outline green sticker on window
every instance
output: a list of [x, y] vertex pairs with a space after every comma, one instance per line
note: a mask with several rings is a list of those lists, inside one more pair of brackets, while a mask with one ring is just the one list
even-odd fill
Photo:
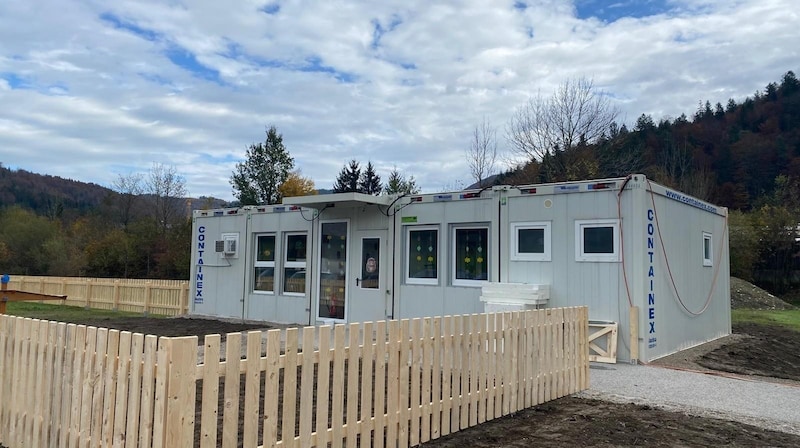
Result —
[[416, 223], [417, 221], [417, 216], [405, 216], [407, 217], [402, 217], [401, 220], [402, 223]]

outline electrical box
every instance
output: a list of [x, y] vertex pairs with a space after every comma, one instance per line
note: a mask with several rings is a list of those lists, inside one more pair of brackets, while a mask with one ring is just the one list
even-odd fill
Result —
[[230, 233], [221, 235], [221, 240], [215, 241], [215, 252], [219, 253], [225, 258], [238, 258], [239, 237], [238, 233]]

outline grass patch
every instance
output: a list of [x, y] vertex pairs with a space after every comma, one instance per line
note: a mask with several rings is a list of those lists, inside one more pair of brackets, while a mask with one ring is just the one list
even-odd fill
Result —
[[[107, 319], [139, 317], [144, 316], [140, 313], [127, 312], [98, 309], [86, 309], [82, 307], [46, 303], [30, 302], [9, 302], [7, 305], [7, 314], [12, 315], [37, 319], [65, 322], [79, 321], [88, 317], [95, 319]], [[151, 315], [148, 317], [164, 317]]]
[[796, 331], [800, 331], [800, 310], [757, 310], [735, 309], [732, 312], [732, 323], [752, 323], [775, 326], [776, 325], [792, 329]]

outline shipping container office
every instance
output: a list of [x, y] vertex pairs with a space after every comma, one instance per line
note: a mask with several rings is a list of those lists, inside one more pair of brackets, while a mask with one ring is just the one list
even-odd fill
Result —
[[[255, 293], [250, 281], [244, 282], [242, 317], [310, 324], [325, 320], [356, 321], [482, 312], [481, 287], [485, 282], [533, 283], [550, 286], [550, 306], [589, 305], [591, 319], [612, 321], [620, 323], [618, 358], [629, 359], [631, 305], [638, 307], [639, 359], [646, 361], [730, 333], [726, 211], [649, 182], [643, 175], [628, 178], [522, 187], [499, 186], [484, 190], [399, 197], [374, 197], [354, 193], [285, 199], [306, 209], [295, 221], [265, 221], [247, 231], [277, 235], [302, 230], [309, 236], [304, 316], [293, 319], [281, 308], [303, 302], [278, 290], [271, 296]], [[254, 271], [256, 259], [249, 255], [250, 262], [238, 269]], [[275, 272], [280, 277], [282, 259], [278, 258]]]

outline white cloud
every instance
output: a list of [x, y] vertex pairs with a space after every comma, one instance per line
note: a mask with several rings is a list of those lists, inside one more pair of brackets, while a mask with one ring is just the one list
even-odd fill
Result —
[[[471, 184], [463, 153], [471, 128], [486, 115], [498, 129], [499, 136], [514, 108], [539, 91], [547, 93], [570, 76], [586, 75], [619, 101], [629, 124], [644, 112], [656, 119], [694, 113], [699, 101], [724, 102], [729, 98], [741, 99], [797, 67], [798, 16], [789, 0], [688, 1], [667, 0], [668, 10], [654, 16], [616, 20], [578, 19], [572, 3], [553, 0], [530, 1], [525, 11], [513, 8], [513, 2], [465, 1], [456, 6], [424, 1], [390, 1], [368, 4], [340, 1], [284, 1], [275, 15], [261, 12], [264, 2], [197, 2], [124, 1], [114, 2], [53, 0], [0, 2], [0, 145], [4, 165], [108, 185], [121, 172], [148, 170], [153, 162], [173, 164], [187, 178], [190, 194], [231, 198], [228, 176], [248, 145], [264, 138], [265, 125], [276, 124], [303, 174], [312, 177], [320, 188], [329, 188], [341, 167], [350, 159], [371, 160], [386, 176], [393, 165], [416, 178], [425, 191], [436, 191], [459, 180]], [[204, 71], [193, 73], [175, 61]]]

